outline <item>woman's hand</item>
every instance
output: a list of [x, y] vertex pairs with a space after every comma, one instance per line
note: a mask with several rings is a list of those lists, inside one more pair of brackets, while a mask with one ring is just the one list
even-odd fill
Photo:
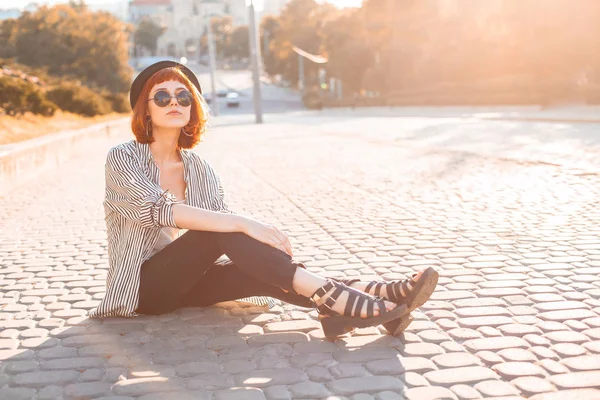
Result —
[[249, 236], [257, 240], [277, 248], [291, 256], [293, 256], [290, 241], [286, 234], [284, 233], [276, 227], [251, 219], [247, 219], [243, 232]]

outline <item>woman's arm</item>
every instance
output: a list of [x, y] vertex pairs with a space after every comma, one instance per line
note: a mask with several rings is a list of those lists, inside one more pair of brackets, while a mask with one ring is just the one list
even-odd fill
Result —
[[232, 214], [223, 201], [224, 192], [218, 180], [219, 190], [216, 205], [218, 211], [211, 211], [179, 203], [172, 194], [162, 190], [159, 185], [152, 182], [141, 170], [135, 158], [119, 147], [114, 147], [108, 153], [105, 166], [106, 187], [104, 204], [106, 208], [118, 213], [125, 218], [133, 220], [145, 227], [160, 228], [166, 226], [178, 228], [219, 232], [242, 232], [256, 239], [279, 249], [291, 255], [291, 246], [286, 235], [278, 229], [247, 217]]
[[172, 206], [174, 221], [178, 227], [184, 229], [219, 232], [245, 232], [248, 218], [241, 216], [229, 213], [212, 211], [183, 204], [176, 204]]
[[182, 204], [176, 204], [172, 206], [175, 223], [179, 227], [185, 229], [218, 232], [242, 232], [258, 240], [281, 250], [292, 256], [291, 244], [288, 237], [276, 227], [262, 223], [253, 219], [239, 215], [222, 212], [211, 211]]

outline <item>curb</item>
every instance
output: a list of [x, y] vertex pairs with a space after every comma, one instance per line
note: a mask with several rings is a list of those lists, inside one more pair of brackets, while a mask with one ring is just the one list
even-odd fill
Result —
[[[600, 107], [595, 106], [591, 106], [586, 109], [584, 115], [578, 117], [572, 113], [560, 113], [560, 108], [556, 109], [558, 115], [552, 116], [552, 110], [526, 110], [522, 111], [517, 109], [497, 110], [493, 108], [487, 109], [479, 109], [474, 111], [466, 109], [463, 110], [458, 107], [454, 110], [450, 109], [447, 113], [436, 113], [435, 107], [425, 107], [430, 114], [424, 113], [422, 109], [417, 113], [411, 113], [410, 110], [414, 108], [419, 110], [419, 107], [374, 107], [324, 107], [323, 110], [337, 111], [342, 115], [359, 113], [367, 109], [374, 110], [375, 113], [379, 112], [380, 114], [368, 116], [393, 116], [399, 118], [418, 118], [422, 117], [431, 118], [455, 118], [474, 119], [494, 121], [539, 122], [554, 123], [585, 123], [596, 124], [600, 123], [600, 118], [596, 117], [600, 114]], [[504, 113], [504, 115], [479, 115], [482, 113]], [[405, 113], [393, 115], [396, 110], [402, 111]]]
[[474, 117], [482, 120], [503, 121], [529, 122], [555, 123], [583, 123], [598, 124], [600, 123], [600, 119], [587, 119], [583, 118], [577, 119], [562, 118], [540, 117]]
[[10, 190], [26, 182], [35, 176], [57, 166], [71, 158], [76, 153], [90, 149], [101, 140], [119, 135], [127, 128], [130, 122], [130, 116], [97, 124], [81, 129], [65, 131], [8, 145], [0, 146], [0, 196], [7, 194]]

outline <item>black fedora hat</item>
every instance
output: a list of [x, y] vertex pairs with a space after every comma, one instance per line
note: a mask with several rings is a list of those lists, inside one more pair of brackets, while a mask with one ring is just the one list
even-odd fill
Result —
[[182, 64], [174, 61], [164, 60], [150, 65], [140, 72], [134, 80], [131, 86], [130, 95], [130, 104], [132, 109], [134, 108], [138, 98], [145, 83], [153, 74], [160, 70], [165, 68], [176, 67], [182, 71], [190, 80], [200, 93], [202, 93], [201, 87], [197, 77], [189, 68]]

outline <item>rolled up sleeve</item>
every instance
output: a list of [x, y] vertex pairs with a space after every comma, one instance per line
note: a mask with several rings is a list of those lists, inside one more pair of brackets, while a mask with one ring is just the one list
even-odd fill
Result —
[[118, 148], [112, 148], [108, 153], [105, 166], [105, 197], [104, 204], [108, 209], [118, 213], [124, 217], [138, 222], [145, 228], [161, 228], [167, 226], [177, 228], [173, 215], [173, 207], [177, 202], [176, 197], [167, 190], [163, 191], [160, 186], [151, 181], [142, 171], [140, 166], [133, 156]]

